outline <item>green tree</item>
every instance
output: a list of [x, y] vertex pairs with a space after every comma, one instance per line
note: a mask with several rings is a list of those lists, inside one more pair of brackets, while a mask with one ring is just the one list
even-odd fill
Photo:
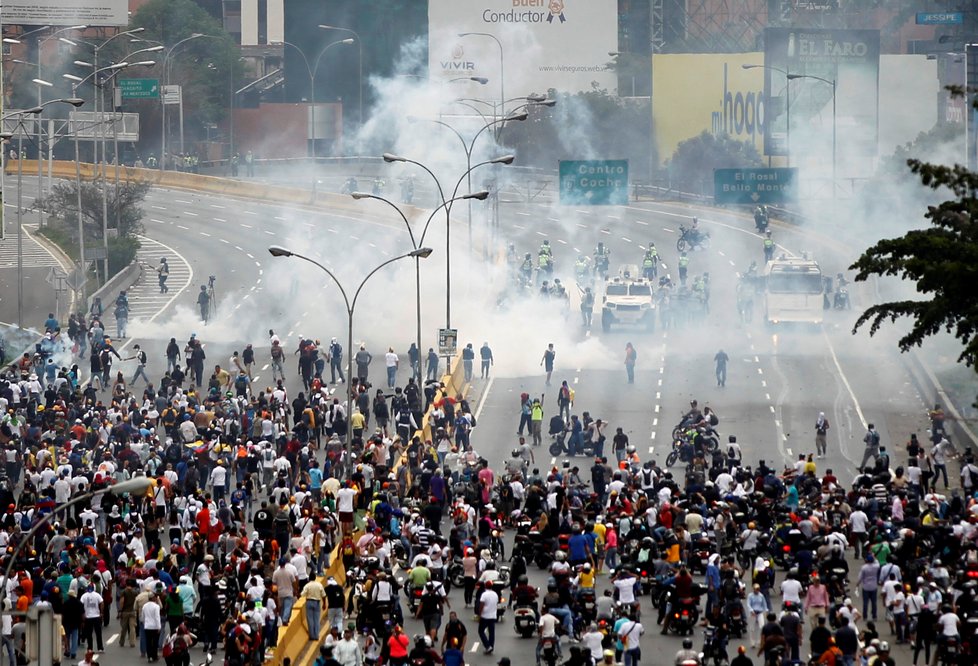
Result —
[[[122, 181], [117, 189], [108, 183], [106, 211], [109, 229], [117, 229], [117, 236], [109, 239], [109, 274], [113, 275], [130, 263], [139, 247], [138, 235], [144, 232], [142, 221], [144, 214], [141, 205], [151, 186], [150, 182], [138, 181]], [[79, 259], [78, 224], [78, 190], [74, 180], [54, 184], [49, 195], [38, 204], [38, 208], [49, 216], [49, 224], [44, 227], [45, 234], [57, 243], [73, 259]], [[81, 186], [81, 215], [86, 247], [101, 245], [103, 212], [101, 183], [83, 182]]]
[[672, 157], [667, 164], [671, 187], [680, 191], [712, 196], [714, 189], [713, 170], [719, 168], [744, 168], [762, 165], [762, 158], [751, 142], [738, 141], [726, 134], [717, 135], [705, 131], [699, 135], [679, 143]]
[[897, 342], [902, 352], [922, 344], [925, 339], [943, 331], [953, 334], [964, 346], [958, 359], [974, 369], [978, 357], [978, 302], [974, 297], [974, 288], [978, 281], [978, 227], [974, 224], [978, 216], [978, 174], [959, 164], [948, 166], [911, 158], [905, 162], [924, 186], [934, 190], [947, 189], [954, 197], [929, 208], [923, 217], [929, 220], [930, 227], [910, 230], [901, 237], [881, 240], [867, 249], [850, 268], [857, 271], [856, 281], [864, 281], [873, 276], [899, 277], [914, 284], [920, 297], [877, 304], [863, 312], [853, 327], [853, 334], [869, 322], [871, 336], [886, 322], [906, 318], [911, 320], [911, 329]]

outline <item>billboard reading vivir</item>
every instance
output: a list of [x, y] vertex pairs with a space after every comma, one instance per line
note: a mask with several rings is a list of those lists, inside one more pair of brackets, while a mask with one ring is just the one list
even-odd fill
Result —
[[760, 151], [762, 146], [767, 113], [765, 108], [763, 90], [763, 71], [759, 68], [745, 69], [743, 65], [757, 65], [763, 63], [763, 53], [756, 52], [736, 54], [657, 54], [653, 56], [652, 65], [654, 87], [652, 99], [653, 127], [658, 156], [661, 162], [670, 159], [679, 143], [707, 131], [717, 135], [726, 134], [740, 141], [747, 141]]
[[[606, 65], [613, 59], [608, 53], [618, 51], [618, 0], [429, 0], [429, 75], [432, 80], [451, 81], [457, 97], [476, 97], [486, 99], [499, 99], [501, 60], [505, 70], [504, 91], [508, 98], [525, 95], [531, 92], [544, 93], [551, 88], [570, 93], [592, 90], [594, 81], [601, 88], [614, 93], [617, 85], [616, 76]], [[456, 80], [470, 77], [484, 77], [490, 80], [486, 85]], [[487, 33], [499, 40], [499, 46], [490, 36], [459, 37], [459, 33]]]
[[[812, 148], [830, 146], [832, 126], [836, 127], [839, 165], [861, 158], [873, 158], [877, 155], [880, 40], [879, 30], [767, 28], [765, 32], [765, 97], [771, 110], [764, 137], [766, 154], [796, 157], [811, 157], [815, 152]], [[833, 100], [835, 104], [835, 117], [833, 121]], [[818, 155], [824, 163], [826, 155]], [[790, 95], [790, 108], [786, 104]]]

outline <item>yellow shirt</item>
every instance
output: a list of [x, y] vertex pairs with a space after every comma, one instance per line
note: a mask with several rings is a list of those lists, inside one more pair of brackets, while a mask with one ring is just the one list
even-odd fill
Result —
[[579, 575], [578, 583], [580, 588], [594, 589], [594, 584], [595, 576], [593, 570], [589, 572], [586, 572], [582, 570]]
[[809, 473], [813, 475], [816, 473], [816, 464], [812, 461], [807, 461], [804, 467], [804, 473], [809, 474]]
[[677, 544], [674, 544], [667, 549], [667, 554], [666, 561], [672, 564], [675, 564], [679, 562], [679, 556], [680, 550], [678, 542]]
[[606, 528], [603, 523], [596, 523], [593, 532], [596, 537], [596, 544], [603, 546], [605, 542]]
[[350, 419], [350, 427], [355, 430], [362, 430], [365, 425], [365, 418], [363, 414], [359, 412], [354, 412]]

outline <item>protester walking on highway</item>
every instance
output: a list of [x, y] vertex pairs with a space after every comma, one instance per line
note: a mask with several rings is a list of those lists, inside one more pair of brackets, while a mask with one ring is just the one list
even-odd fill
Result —
[[874, 458], [874, 462], [879, 460], [880, 454], [880, 437], [873, 423], [867, 424], [867, 431], [863, 439], [865, 446], [864, 453], [859, 468], [862, 471], [866, 469], [866, 466], [870, 458]]
[[145, 370], [147, 362], [147, 354], [141, 349], [139, 344], [133, 345], [134, 355], [129, 357], [125, 360], [137, 360], [137, 367], [129, 384], [135, 385], [136, 380], [141, 376], [146, 382], [148, 386], [152, 387], [152, 383], [146, 374]]
[[285, 380], [284, 365], [285, 356], [284, 351], [279, 341], [276, 339], [272, 341], [270, 352], [272, 375], [273, 382], [277, 379]]
[[490, 374], [490, 368], [494, 363], [493, 352], [486, 341], [480, 349], [481, 367], [481, 378], [488, 379]]
[[346, 379], [343, 373], [342, 365], [343, 353], [342, 345], [333, 337], [329, 346], [328, 351], [331, 375], [331, 384], [337, 384], [337, 374], [341, 382], [345, 382]]
[[634, 377], [635, 365], [637, 358], [637, 353], [632, 343], [628, 342], [625, 348], [625, 355], [624, 362], [627, 375], [627, 380], [629, 384], [634, 384]]
[[[389, 347], [388, 351], [385, 355], [385, 364], [388, 388], [394, 389], [396, 380], [396, 375], [399, 365], [399, 360], [398, 356], [394, 351], [392, 347]], [[359, 357], [358, 353], [358, 371], [360, 367]]]
[[368, 367], [372, 360], [372, 354], [366, 350], [365, 345], [361, 344], [357, 352], [354, 357], [354, 361], [357, 367], [357, 381], [363, 384], [367, 384], [368, 378]]
[[464, 376], [464, 380], [467, 382], [471, 382], [473, 375], [473, 370], [475, 355], [472, 343], [471, 342], [466, 344], [465, 348], [462, 351], [462, 357]]
[[161, 257], [160, 264], [157, 269], [160, 293], [168, 293], [167, 281], [169, 276], [170, 270], [166, 257]]
[[420, 382], [421, 378], [420, 359], [420, 350], [418, 347], [416, 342], [412, 342], [407, 353], [411, 370], [411, 375], [415, 380]]
[[555, 352], [553, 343], [549, 343], [548, 346], [543, 355], [540, 365], [545, 367], [546, 375], [546, 386], [550, 386], [552, 374], [554, 369]]
[[830, 425], [826, 417], [824, 412], [819, 412], [815, 426], [815, 433], [816, 453], [819, 458], [824, 458], [827, 448], [826, 435]]
[[439, 377], [439, 358], [433, 347], [430, 347], [427, 354], [426, 363], [427, 368], [426, 377], [427, 381], [436, 381]]
[[123, 339], [127, 336], [127, 327], [129, 315], [129, 305], [128, 298], [125, 291], [121, 291], [115, 302], [114, 314], [117, 324], [117, 337]]
[[727, 364], [729, 360], [729, 356], [725, 353], [723, 349], [720, 349], [714, 357], [717, 386], [724, 388], [727, 376]]

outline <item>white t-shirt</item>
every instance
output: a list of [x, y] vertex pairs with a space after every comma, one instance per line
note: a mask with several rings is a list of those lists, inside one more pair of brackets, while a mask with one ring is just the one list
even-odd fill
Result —
[[556, 636], [556, 628], [558, 625], [559, 621], [556, 617], [549, 613], [545, 613], [540, 619], [538, 625], [541, 630], [541, 637], [546, 638], [552, 638]]
[[958, 636], [958, 629], [959, 617], [954, 613], [944, 613], [936, 620], [941, 628], [942, 635], [947, 636]]
[[385, 359], [386, 367], [390, 368], [398, 366], [398, 354], [391, 352], [385, 353]]
[[481, 603], [481, 608], [480, 617], [484, 619], [489, 619], [493, 620], [497, 619], [497, 614], [499, 598], [497, 594], [494, 590], [486, 590], [481, 595], [479, 599]]
[[866, 529], [868, 521], [867, 515], [861, 510], [858, 509], [850, 514], [849, 520], [852, 532], [857, 533], [866, 533]]
[[102, 597], [99, 593], [92, 591], [84, 593], [80, 600], [84, 608], [84, 614], [86, 619], [93, 619], [101, 617], [101, 609]]
[[341, 489], [336, 493], [337, 507], [338, 512], [352, 513], [354, 510], [354, 500], [357, 492], [352, 488], [346, 487]]
[[620, 627], [618, 635], [622, 642], [625, 650], [630, 650], [639, 648], [640, 644], [640, 636], [644, 633], [644, 629], [640, 622], [630, 621], [625, 623]]
[[781, 583], [781, 591], [784, 602], [792, 602], [796, 604], [801, 604], [800, 595], [803, 586], [799, 581], [792, 579], [787, 579]]
[[614, 585], [618, 591], [620, 603], [624, 605], [631, 604], [635, 602], [634, 592], [635, 578], [631, 577], [620, 579], [614, 581]]
[[222, 487], [226, 485], [227, 475], [227, 470], [225, 467], [218, 465], [212, 470], [211, 477], [212, 485], [216, 487]]

